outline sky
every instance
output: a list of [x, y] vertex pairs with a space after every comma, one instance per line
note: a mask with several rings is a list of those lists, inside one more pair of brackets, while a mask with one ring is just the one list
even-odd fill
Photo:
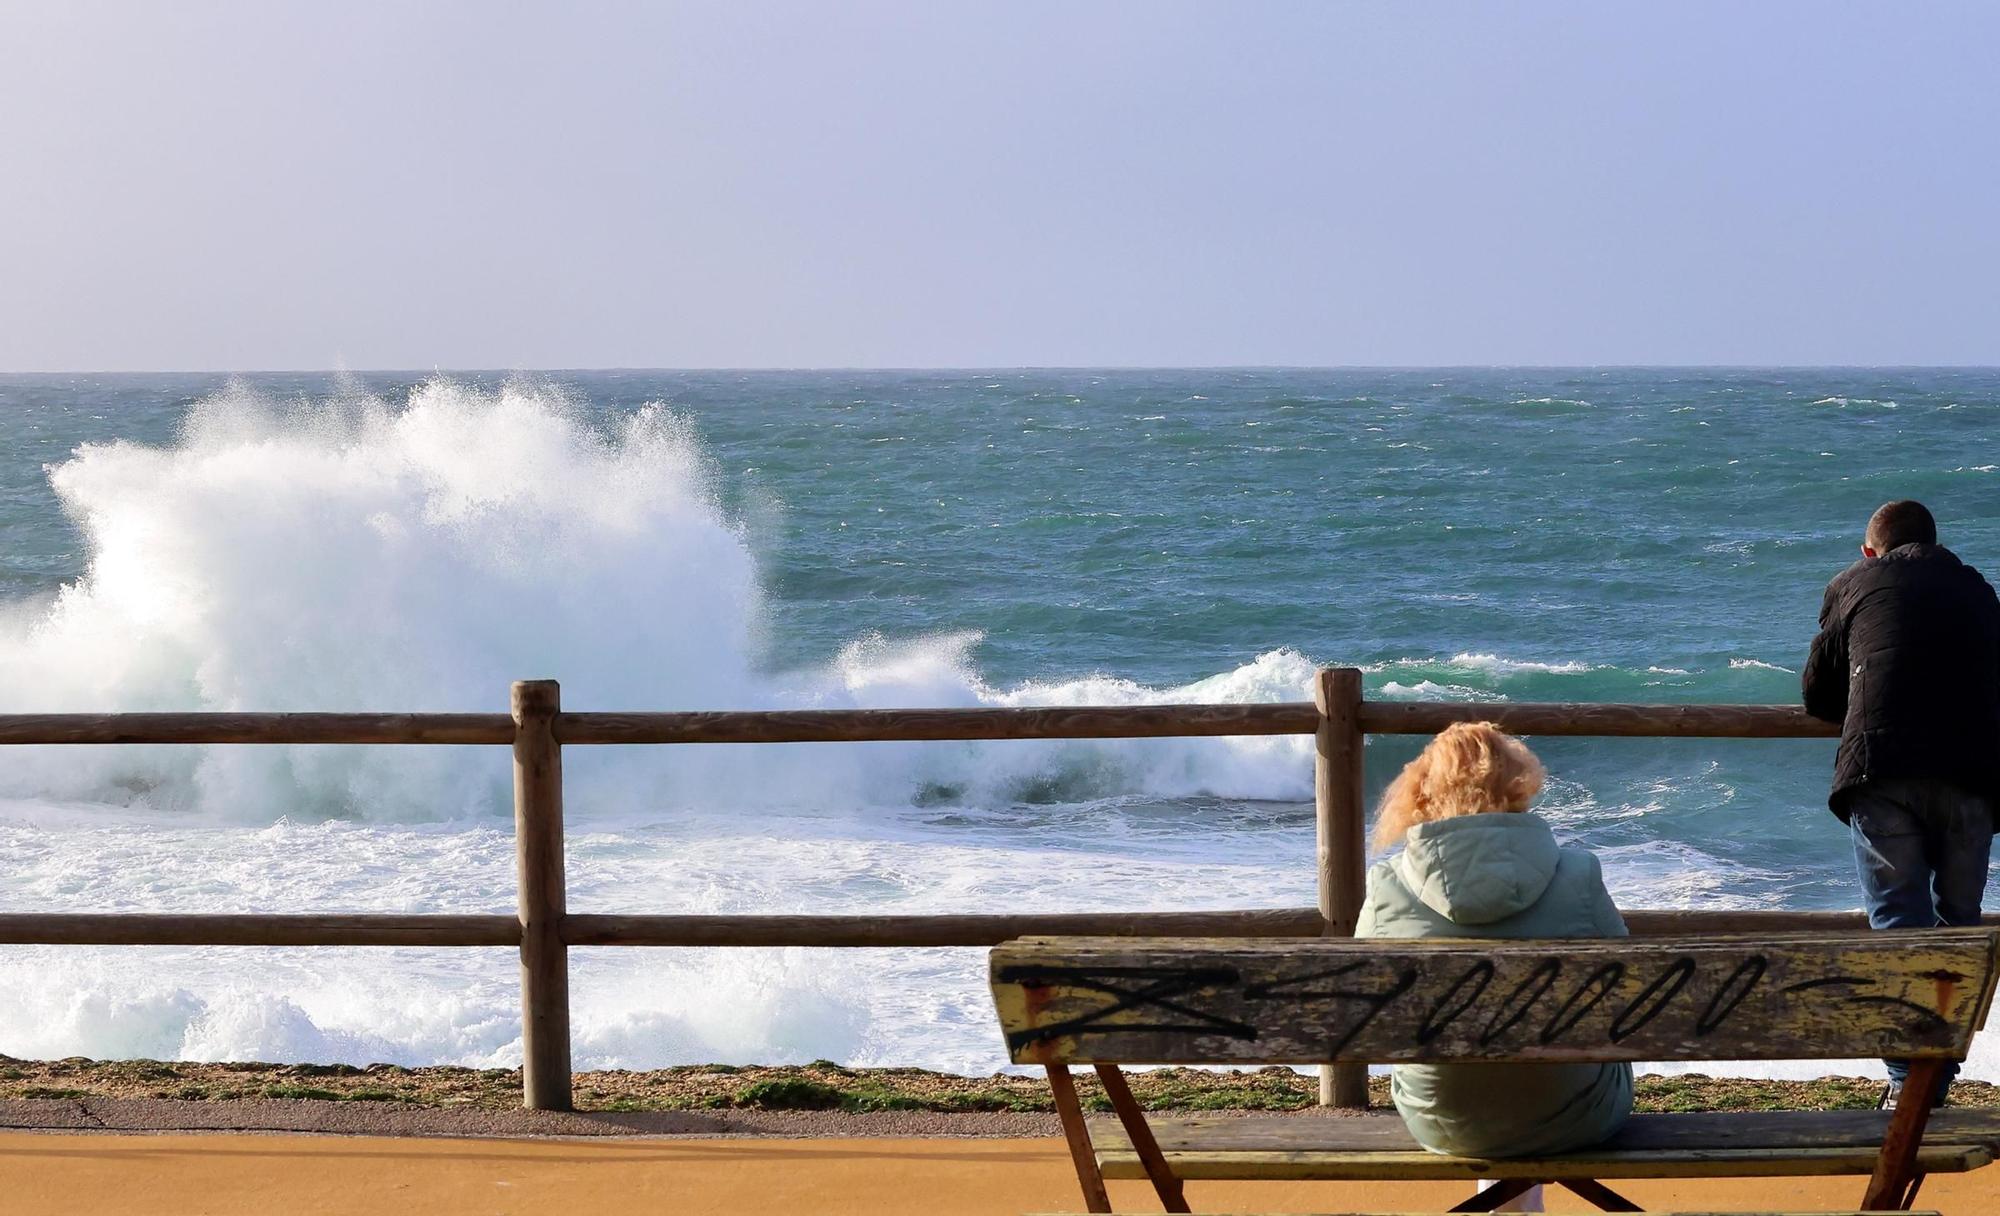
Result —
[[544, 3], [0, 0], [0, 371], [516, 368], [2000, 363], [2000, 4], [1882, 3], [1001, 3]]

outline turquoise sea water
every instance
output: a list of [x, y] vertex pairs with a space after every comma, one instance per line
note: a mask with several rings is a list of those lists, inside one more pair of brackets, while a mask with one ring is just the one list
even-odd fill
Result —
[[[0, 376], [0, 586], [14, 603], [0, 627], [0, 708], [498, 708], [511, 677], [557, 675], [572, 708], [1294, 699], [1318, 663], [1362, 665], [1372, 696], [1472, 699], [1791, 702], [1824, 581], [1854, 557], [1868, 511], [1891, 496], [1929, 501], [1951, 546], [1976, 565], [2000, 565], [2000, 370], [1409, 370], [1366, 371], [592, 372], [533, 375]], [[820, 748], [572, 759], [572, 907], [656, 911], [1248, 906], [1310, 902], [1309, 762], [1297, 740], [1243, 742]], [[0, 907], [506, 908], [505, 775], [487, 755], [169, 754], [25, 754], [2, 779]], [[356, 986], [371, 964], [355, 952], [12, 952], [0, 966], [55, 971], [56, 995], [0, 1020], [0, 1053], [508, 1060], [509, 968], [482, 955], [411, 954], [407, 975]], [[1536, 744], [1554, 776], [1543, 806], [1563, 834], [1599, 850], [1625, 904], [1853, 907], [1852, 860], [1823, 799], [1832, 746], [1824, 741], [1552, 740]], [[986, 1069], [999, 1063], [970, 954], [938, 952], [581, 954], [579, 1015], [585, 1064], [815, 1056]], [[1384, 739], [1369, 749], [1377, 789], [1417, 743]]]

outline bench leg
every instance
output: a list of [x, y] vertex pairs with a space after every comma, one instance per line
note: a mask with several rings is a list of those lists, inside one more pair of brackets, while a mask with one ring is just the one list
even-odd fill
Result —
[[1587, 1179], [1562, 1180], [1561, 1185], [1606, 1212], [1641, 1212], [1645, 1209], [1598, 1181]]
[[1527, 1192], [1539, 1184], [1533, 1179], [1506, 1179], [1495, 1182], [1491, 1187], [1476, 1193], [1447, 1211], [1455, 1213], [1472, 1213], [1489, 1212]]
[[1938, 1059], [1924, 1059], [1913, 1062], [1887, 1128], [1876, 1166], [1860, 1207], [1865, 1210], [1907, 1211], [1921, 1179], [1913, 1169], [1945, 1064]]
[[1182, 1183], [1174, 1174], [1150, 1128], [1142, 1109], [1136, 1101], [1121, 1071], [1115, 1064], [1097, 1064], [1095, 1068], [1105, 1091], [1149, 1177], [1166, 1213], [1186, 1213], [1190, 1211], [1183, 1193]]
[[1087, 1212], [1109, 1214], [1112, 1210], [1083, 1115], [1074, 1082], [1066, 1065], [1053, 1064], [1047, 1066], [1052, 1095], [1079, 1181]]

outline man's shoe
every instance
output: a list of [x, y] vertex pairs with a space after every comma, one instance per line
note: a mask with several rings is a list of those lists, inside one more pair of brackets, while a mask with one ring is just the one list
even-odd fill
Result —
[[[1891, 1110], [1896, 1106], [1902, 1094], [1903, 1082], [1891, 1079], [1887, 1084], [1878, 1102], [1878, 1109]], [[1941, 1086], [1933, 1098], [1931, 1105], [1934, 1110], [1946, 1107], [1950, 1087], [1948, 1082]]]

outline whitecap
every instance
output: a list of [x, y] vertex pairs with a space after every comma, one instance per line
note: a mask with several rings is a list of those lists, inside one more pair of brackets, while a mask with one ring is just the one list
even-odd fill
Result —
[[1395, 681], [1387, 681], [1380, 687], [1378, 695], [1391, 699], [1462, 701], [1477, 702], [1505, 702], [1508, 698], [1502, 694], [1469, 686], [1422, 680], [1411, 685]]
[[1765, 670], [1796, 675], [1797, 670], [1751, 658], [1732, 658], [1729, 662], [1729, 668], [1739, 670]]
[[1599, 669], [1593, 665], [1579, 661], [1566, 661], [1548, 662], [1506, 659], [1490, 653], [1459, 653], [1449, 660], [1450, 665], [1484, 672], [1499, 676], [1533, 673], [1565, 675], [1583, 674]]

